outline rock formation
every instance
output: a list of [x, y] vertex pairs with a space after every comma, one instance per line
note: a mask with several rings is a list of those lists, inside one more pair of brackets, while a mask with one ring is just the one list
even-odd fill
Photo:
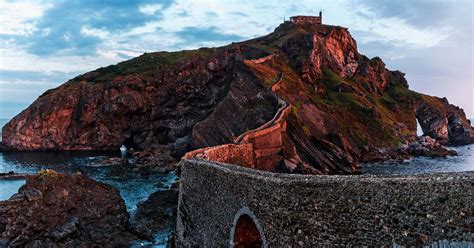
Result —
[[404, 159], [408, 159], [414, 156], [437, 157], [456, 156], [459, 154], [454, 150], [448, 149], [442, 145], [436, 140], [428, 136], [421, 136], [415, 141], [411, 142], [407, 142], [396, 147], [390, 148], [370, 148], [364, 155], [361, 159], [361, 161], [366, 162], [377, 162], [389, 160], [396, 160], [403, 161]]
[[95, 181], [81, 175], [66, 175], [46, 170], [34, 176], [27, 176], [26, 184], [20, 188], [19, 192], [6, 201], [0, 201], [0, 246], [13, 247], [109, 247], [126, 246], [135, 237], [128, 231], [129, 217], [124, 202], [117, 190], [110, 186]]
[[434, 138], [445, 144], [461, 145], [465, 144], [474, 143], [474, 130], [471, 126], [470, 120], [466, 118], [464, 111], [458, 107], [450, 104], [446, 98], [440, 98], [431, 96], [423, 95], [416, 108], [416, 115], [424, 134]]
[[[473, 142], [474, 131], [462, 110], [442, 100], [411, 91], [403, 73], [386, 69], [380, 57], [369, 59], [358, 52], [356, 43], [346, 28], [335, 26], [285, 22], [266, 36], [217, 48], [205, 48], [191, 51], [150, 53], [115, 65], [93, 71], [77, 77], [56, 88], [46, 92], [3, 128], [3, 144], [8, 150], [116, 150], [122, 144], [139, 150], [165, 146], [177, 159], [189, 150], [225, 144], [233, 145], [236, 137], [250, 130], [257, 129], [274, 118], [278, 112], [280, 99], [290, 105], [283, 120], [279, 145], [259, 152], [268, 162], [263, 163], [266, 170], [319, 174], [357, 173], [357, 162], [370, 155], [374, 148], [395, 148], [402, 143], [416, 141], [416, 117], [420, 122], [425, 133], [443, 143], [464, 144]], [[262, 135], [253, 143], [263, 139]]]
[[174, 186], [167, 190], [162, 190], [152, 193], [147, 200], [137, 205], [137, 210], [133, 219], [132, 224], [135, 231], [145, 239], [152, 240], [154, 235], [158, 232], [173, 232], [176, 220], [176, 211], [178, 200], [178, 195], [179, 191], [178, 184], [174, 184]]

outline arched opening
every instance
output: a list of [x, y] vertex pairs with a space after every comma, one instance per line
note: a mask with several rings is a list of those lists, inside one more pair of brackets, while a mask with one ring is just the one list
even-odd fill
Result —
[[248, 214], [244, 214], [239, 217], [236, 224], [233, 240], [233, 247], [238, 248], [259, 248], [263, 247], [263, 243], [262, 238], [258, 229], [252, 218]]

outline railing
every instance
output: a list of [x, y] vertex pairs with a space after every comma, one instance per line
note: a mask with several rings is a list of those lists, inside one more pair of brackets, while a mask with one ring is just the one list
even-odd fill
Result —
[[[271, 120], [260, 126], [254, 129], [245, 132], [240, 135], [236, 138], [234, 139], [234, 143], [239, 144], [241, 144], [244, 140], [244, 138], [252, 134], [253, 133], [269, 128], [274, 125], [283, 117], [283, 113], [285, 113], [285, 110], [290, 107], [288, 103], [283, 99], [281, 99], [278, 95], [274, 95], [278, 98], [278, 102], [281, 107], [279, 108], [274, 116]], [[271, 85], [275, 84], [278, 84], [283, 78], [283, 73], [280, 72], [277, 80]]]

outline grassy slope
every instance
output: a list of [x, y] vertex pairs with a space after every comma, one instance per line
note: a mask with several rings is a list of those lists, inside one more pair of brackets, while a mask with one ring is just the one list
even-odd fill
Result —
[[[329, 69], [324, 69], [322, 78], [317, 81], [315, 87], [303, 84], [297, 72], [292, 69], [290, 58], [279, 56], [266, 64], [267, 70], [261, 66], [249, 65], [264, 82], [271, 82], [275, 71], [283, 72], [285, 76], [277, 93], [291, 103], [293, 112], [306, 135], [310, 136], [312, 127], [300, 114], [303, 104], [312, 104], [320, 110], [330, 114], [340, 127], [339, 132], [346, 134], [359, 146], [368, 144], [379, 147], [386, 146], [395, 146], [404, 140], [412, 137], [416, 132], [416, 125], [414, 112], [412, 111], [415, 100], [419, 99], [421, 95], [404, 87], [391, 85], [381, 94], [368, 92], [362, 85], [363, 78], [341, 78]], [[280, 35], [276, 32], [255, 41], [257, 47], [271, 52], [278, 51], [278, 49], [286, 40], [299, 35], [304, 34], [305, 30], [300, 28], [279, 31], [285, 35]], [[341, 83], [351, 85], [356, 93], [344, 93], [338, 91], [338, 87]], [[404, 123], [406, 127], [395, 130], [394, 126], [397, 122]], [[315, 88], [321, 89], [315, 93]]]

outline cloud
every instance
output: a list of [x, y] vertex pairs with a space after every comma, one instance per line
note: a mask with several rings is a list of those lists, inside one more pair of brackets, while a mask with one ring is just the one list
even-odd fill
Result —
[[140, 5], [139, 7], [139, 11], [147, 15], [153, 15], [159, 10], [163, 7], [162, 4], [146, 4], [144, 5]]
[[121, 58], [127, 60], [132, 58], [134, 57], [129, 55], [119, 52], [116, 54]]
[[79, 72], [75, 71], [71, 72], [53, 71], [49, 72], [31, 71], [25, 70], [6, 70], [0, 69], [0, 84], [20, 82], [30, 82], [39, 83], [43, 82], [54, 83], [65, 82], [66, 80], [76, 76]]
[[226, 34], [219, 30], [216, 26], [204, 27], [196, 27], [191, 26], [183, 28], [181, 31], [174, 33], [186, 43], [194, 43], [198, 42], [199, 43], [206, 42], [239, 41], [245, 38], [239, 35], [231, 34]]
[[286, 18], [295, 15], [317, 15], [319, 9], [323, 9], [323, 21], [328, 24], [347, 26], [358, 43], [359, 50], [370, 57], [380, 56], [391, 69], [406, 71], [410, 86], [414, 89], [445, 97], [466, 109], [473, 109], [470, 115], [474, 117], [474, 95], [472, 70], [473, 45], [472, 0], [431, 1], [427, 0], [402, 0], [398, 1], [378, 0], [347, 0], [329, 1], [325, 0], [271, 1], [230, 0], [226, 1], [207, 0], [203, 1], [184, 0], [176, 1], [143, 0], [129, 1], [124, 0], [108, 1], [74, 0], [45, 1], [41, 0], [0, 0], [0, 85], [0, 108], [7, 97], [11, 100], [20, 99], [31, 102], [46, 89], [53, 87], [79, 74], [137, 56], [145, 52], [193, 49], [203, 46], [220, 46], [233, 42], [264, 35], [273, 30]]
[[158, 20], [162, 17], [158, 11], [169, 6], [173, 2], [169, 1], [163, 1], [158, 4], [150, 4], [155, 1], [148, 0], [130, 1], [114, 1], [112, 5], [102, 1], [91, 1], [69, 0], [56, 3], [44, 11], [40, 17], [29, 23], [34, 23], [34, 28], [28, 28], [29, 34], [21, 38], [17, 38], [19, 43], [27, 47], [27, 52], [40, 56], [46, 56], [54, 54], [59, 54], [63, 55], [72, 54], [81, 56], [84, 55], [92, 55], [96, 53], [99, 46], [111, 33], [119, 33], [137, 27], [141, 26], [152, 20]]
[[391, 18], [396, 17], [404, 20], [408, 23], [415, 26], [423, 28], [441, 26], [445, 24], [444, 21], [450, 14], [454, 10], [456, 5], [460, 3], [469, 4], [469, 0], [453, 1], [443, 1], [421, 0], [400, 1], [386, 0], [359, 0], [356, 4], [361, 4], [369, 8], [369, 10], [375, 14], [372, 18], [376, 19], [379, 18]]
[[232, 11], [234, 12], [230, 12], [229, 14], [243, 17], [248, 17], [248, 15], [242, 12], [236, 11]]
[[34, 22], [30, 21], [33, 19], [41, 16], [45, 10], [52, 6], [48, 4], [41, 4], [40, 2], [16, 1], [8, 1], [0, 0], [0, 17], [1, 22], [0, 29], [0, 34], [7, 35], [24, 35], [31, 34], [34, 30]]

